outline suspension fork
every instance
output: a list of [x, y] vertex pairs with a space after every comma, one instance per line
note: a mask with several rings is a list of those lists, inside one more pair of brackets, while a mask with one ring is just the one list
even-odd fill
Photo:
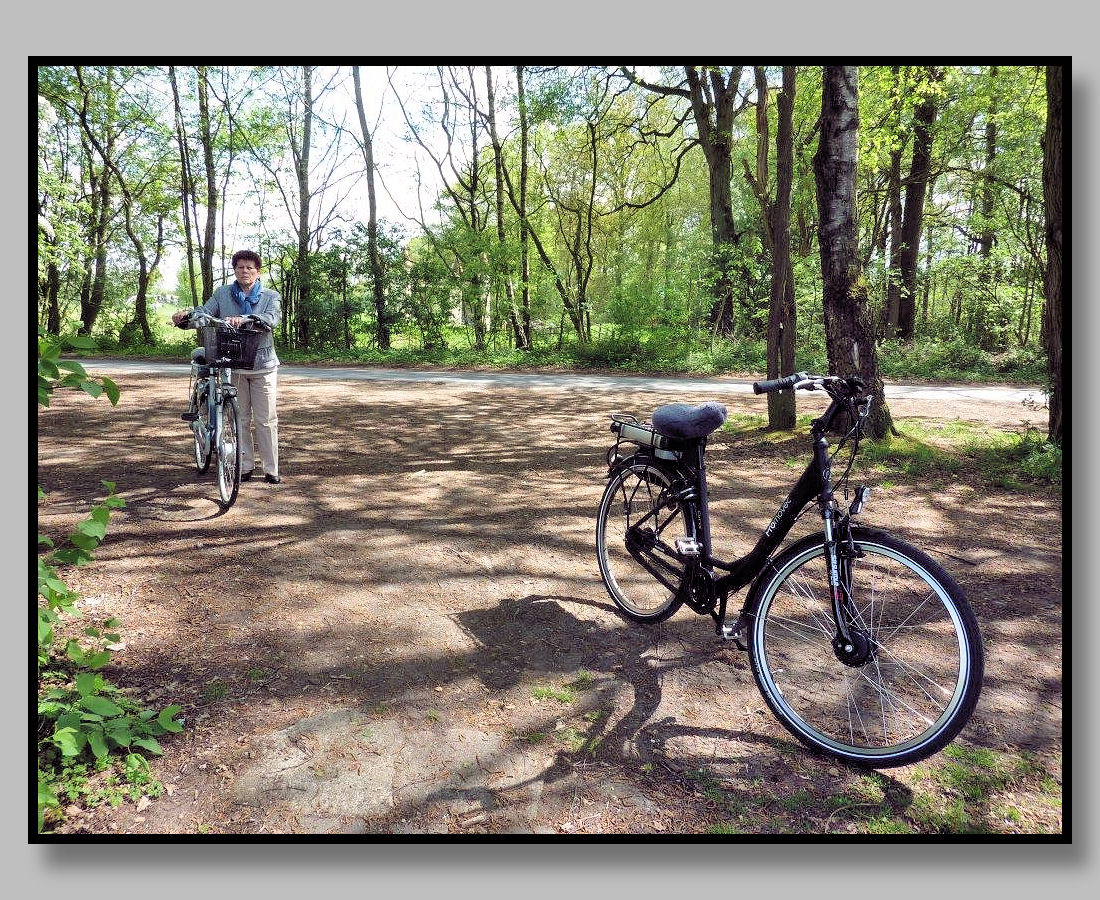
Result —
[[851, 531], [851, 522], [848, 514], [839, 512], [834, 502], [824, 512], [825, 534], [825, 552], [829, 576], [831, 606], [836, 630], [833, 640], [834, 649], [841, 658], [855, 658], [866, 652], [866, 636], [854, 635], [848, 624], [856, 621], [852, 595], [852, 562], [857, 555]]

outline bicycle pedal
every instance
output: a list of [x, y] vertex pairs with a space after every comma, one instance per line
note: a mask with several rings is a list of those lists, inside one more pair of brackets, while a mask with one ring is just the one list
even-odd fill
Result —
[[698, 557], [701, 553], [701, 546], [694, 538], [686, 537], [677, 538], [674, 542], [675, 549], [678, 555], [684, 557]]
[[181, 415], [181, 420], [191, 422], [197, 421], [199, 417], [197, 413], [188, 412]]
[[724, 641], [733, 642], [741, 651], [747, 651], [748, 648], [746, 635], [745, 631], [746, 623], [743, 616], [739, 616], [735, 622], [731, 623], [722, 623], [718, 630], [718, 636]]

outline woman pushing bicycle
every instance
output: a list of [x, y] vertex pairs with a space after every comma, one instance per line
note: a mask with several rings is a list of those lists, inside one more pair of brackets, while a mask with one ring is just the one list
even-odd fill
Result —
[[[205, 315], [224, 319], [228, 325], [237, 328], [250, 324], [262, 330], [254, 362], [249, 369], [233, 369], [232, 380], [237, 390], [243, 427], [242, 482], [251, 479], [255, 463], [255, 449], [257, 444], [266, 482], [280, 484], [278, 443], [277, 376], [279, 363], [274, 344], [273, 331], [281, 316], [281, 296], [275, 291], [264, 287], [260, 280], [262, 260], [256, 252], [242, 249], [233, 255], [232, 262], [236, 278], [234, 282], [217, 287], [208, 301], [197, 308], [178, 311], [172, 315], [173, 324], [179, 325], [185, 319], [190, 327], [201, 327]], [[254, 423], [256, 435], [254, 446], [250, 423]]]

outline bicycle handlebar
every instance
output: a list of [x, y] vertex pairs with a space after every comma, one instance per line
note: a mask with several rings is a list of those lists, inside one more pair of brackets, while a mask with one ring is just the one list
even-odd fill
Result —
[[786, 389], [793, 387], [800, 382], [812, 378], [807, 372], [798, 372], [782, 378], [762, 381], [753, 383], [752, 387], [755, 394], [769, 393]]
[[[192, 319], [196, 318], [200, 318], [211, 324], [221, 324], [233, 330], [267, 330], [266, 324], [256, 318], [249, 316], [242, 316], [249, 321], [243, 322], [239, 329], [229, 325], [228, 321], [211, 315], [207, 313], [198, 313], [196, 317], [196, 311], [189, 312], [176, 323], [176, 327], [185, 329], [191, 326]], [[246, 329], [250, 324], [253, 329]]]

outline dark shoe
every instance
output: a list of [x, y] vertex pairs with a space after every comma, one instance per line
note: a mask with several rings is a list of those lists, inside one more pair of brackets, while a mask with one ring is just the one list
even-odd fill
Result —
[[251, 470], [241, 474], [240, 479], [242, 482], [251, 480], [253, 476], [253, 472]]
[[273, 484], [278, 484], [281, 482], [281, 478], [282, 477], [268, 473], [264, 477], [266, 482]]
[[193, 422], [198, 420], [198, 412], [188, 412], [181, 414], [181, 419], [184, 421]]

